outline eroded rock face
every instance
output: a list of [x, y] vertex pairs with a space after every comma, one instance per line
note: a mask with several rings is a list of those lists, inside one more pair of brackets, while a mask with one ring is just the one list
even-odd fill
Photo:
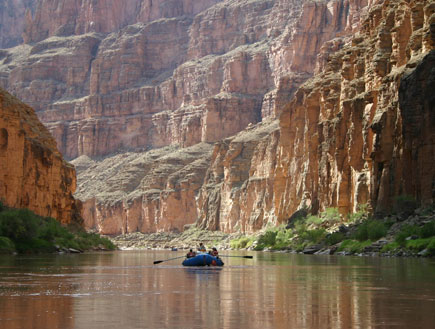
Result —
[[38, 8], [34, 15], [28, 19], [23, 35], [25, 42], [30, 43], [37, 42], [53, 36], [67, 36], [85, 34], [90, 32], [105, 33], [115, 32], [126, 26], [137, 23], [146, 23], [163, 18], [168, 18], [194, 15], [222, 0], [204, 0], [200, 1], [190, 0], [127, 0], [123, 1], [113, 0], [96, 1], [86, 0], [40, 0], [38, 4]]
[[84, 201], [83, 208], [84, 226], [88, 229], [96, 230], [104, 234], [121, 234], [134, 232], [183, 231], [184, 225], [193, 223], [198, 217], [199, 210], [195, 198], [201, 185], [210, 160], [212, 145], [202, 143], [194, 146], [182, 149], [174, 147], [167, 147], [146, 152], [130, 152], [108, 157], [100, 160], [93, 160], [86, 156], [82, 156], [72, 161], [78, 169], [78, 179], [79, 183], [77, 197]]
[[[231, 141], [217, 144], [204, 186], [220, 185], [202, 189], [200, 223], [205, 227], [230, 232], [239, 229], [250, 233], [268, 223], [283, 223], [301, 207], [307, 207], [314, 212], [330, 207], [338, 207], [342, 215], [355, 211], [358, 204], [368, 203], [378, 212], [390, 210], [396, 196], [409, 195], [426, 204], [434, 203], [434, 171], [432, 165], [435, 153], [434, 112], [433, 92], [434, 88], [433, 51], [434, 4], [427, 1], [381, 1], [373, 4], [368, 14], [361, 22], [361, 31], [333, 52], [319, 57], [318, 74], [300, 87], [279, 117], [279, 130], [267, 136], [270, 152], [265, 152], [261, 141], [237, 144]], [[274, 162], [262, 176], [256, 168]], [[337, 46], [330, 42], [323, 47], [333, 49]], [[243, 157], [245, 149], [251, 150], [251, 156]], [[258, 186], [257, 191], [251, 192], [254, 186]], [[239, 174], [241, 166], [244, 176]]]
[[226, 232], [240, 231], [245, 232], [254, 232], [269, 224], [276, 224], [276, 219], [274, 215], [274, 186], [277, 182], [274, 175], [277, 162], [276, 156], [280, 137], [278, 120], [270, 120], [266, 122], [249, 127], [235, 136], [215, 144], [209, 167], [198, 198], [198, 203], [200, 211], [198, 222], [201, 227], [213, 230], [220, 230]]
[[35, 9], [37, 0], [0, 0], [0, 48], [7, 48], [15, 46], [23, 42], [22, 34], [25, 26], [26, 14], [28, 18]]
[[61, 151], [67, 158], [74, 158], [83, 154], [91, 156], [109, 154], [122, 148], [159, 147], [170, 145], [190, 146], [200, 142], [214, 142], [239, 132], [248, 125], [279, 114], [282, 104], [315, 70], [316, 57], [323, 43], [353, 30], [355, 18], [364, 10], [365, 0], [310, 2], [285, 0], [191, 1], [151, 1], [147, 0], [109, 1], [52, 1], [41, 1], [32, 19], [28, 21], [24, 34], [27, 44], [4, 51], [0, 56], [0, 85], [32, 106], [55, 137]]
[[[153, 148], [174, 145], [185, 147], [188, 155], [175, 154], [175, 146], [148, 153], [126, 153], [96, 161], [82, 157], [75, 160], [79, 173], [79, 198], [85, 202], [84, 213], [87, 227], [108, 234], [142, 231], [182, 230], [184, 225], [195, 222], [206, 228], [233, 231], [253, 232], [267, 225], [285, 222], [298, 209], [308, 206], [313, 212], [337, 206], [343, 214], [354, 211], [359, 203], [370, 203], [377, 212], [389, 209], [396, 195], [409, 194], [426, 203], [433, 203], [433, 163], [434, 156], [432, 76], [435, 22], [433, 1], [369, 1], [369, 12], [365, 15], [366, 1], [336, 1], [314, 2], [260, 0], [256, 1], [217, 1], [182, 17], [177, 14], [160, 15], [160, 20], [136, 18], [104, 25], [95, 30], [80, 28], [81, 21], [74, 20], [74, 30], [52, 31], [33, 18], [34, 40], [47, 39], [7, 50], [0, 58], [0, 83], [28, 99], [56, 137], [62, 151], [70, 157], [102, 155], [124, 148]], [[217, 143], [212, 147], [199, 142]]]
[[[358, 204], [370, 203], [376, 212], [390, 209], [395, 196], [405, 194], [413, 196], [425, 203], [433, 203], [433, 192], [428, 191], [426, 180], [433, 181], [433, 171], [428, 170], [424, 159], [434, 157], [433, 132], [429, 133], [426, 124], [433, 125], [432, 107], [423, 100], [425, 87], [416, 99], [420, 105], [414, 107], [410, 99], [399, 104], [399, 88], [401, 81], [417, 64], [427, 66], [425, 56], [432, 49], [427, 39], [419, 36], [428, 34], [433, 17], [434, 5], [426, 1], [383, 1], [375, 4], [362, 22], [360, 33], [353, 37], [351, 43], [332, 56], [322, 73], [302, 87], [280, 117], [281, 135], [280, 148], [281, 160], [278, 166], [278, 173], [286, 180], [286, 186], [274, 192], [281, 197], [277, 204], [277, 217], [283, 219], [287, 217], [303, 204], [311, 207], [315, 210], [335, 205], [344, 214], [355, 210]], [[414, 132], [422, 130], [422, 139], [416, 142], [415, 137], [410, 137], [410, 123]], [[416, 123], [411, 124], [403, 113], [415, 113]], [[429, 72], [424, 83], [430, 91], [433, 85]], [[425, 180], [416, 171], [416, 167], [425, 171]], [[424, 122], [419, 116], [427, 118], [429, 122]]]
[[24, 104], [0, 88], [0, 197], [5, 205], [16, 208], [27, 208], [42, 216], [49, 216], [57, 219], [65, 224], [77, 219], [79, 205], [72, 196], [76, 187], [76, 180], [74, 167], [65, 162], [56, 147], [56, 143], [48, 131], [39, 121], [32, 108]]

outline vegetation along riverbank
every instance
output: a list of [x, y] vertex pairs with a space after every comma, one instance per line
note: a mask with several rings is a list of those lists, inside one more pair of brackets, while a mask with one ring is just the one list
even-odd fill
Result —
[[435, 257], [435, 210], [433, 206], [417, 208], [415, 202], [412, 198], [402, 197], [397, 199], [397, 204], [393, 213], [381, 216], [372, 216], [366, 205], [361, 205], [359, 211], [346, 217], [341, 216], [336, 208], [329, 208], [318, 215], [311, 215], [303, 210], [295, 214], [288, 224], [269, 228], [251, 235], [247, 235], [239, 233], [227, 234], [217, 231], [206, 231], [193, 226], [188, 227], [183, 233], [155, 233], [151, 234], [133, 233], [110, 238], [120, 249], [128, 249], [171, 248], [184, 249], [195, 247], [201, 240], [209, 247], [216, 246], [220, 249], [238, 249], [294, 252], [308, 254], [386, 256]]
[[85, 232], [82, 228], [73, 226], [65, 227], [61, 225], [58, 221], [52, 218], [39, 216], [27, 209], [16, 209], [5, 207], [0, 201], [0, 253], [38, 253], [61, 252], [77, 253], [90, 250], [112, 250], [117, 247], [108, 239], [97, 234]]

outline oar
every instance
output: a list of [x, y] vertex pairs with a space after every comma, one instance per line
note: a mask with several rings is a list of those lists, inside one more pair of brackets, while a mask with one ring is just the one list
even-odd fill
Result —
[[181, 257], [177, 257], [164, 260], [158, 260], [153, 262], [153, 264], [158, 264], [163, 262], [177, 259], [184, 258], [186, 257], [184, 256], [179, 256]]
[[239, 256], [223, 255], [219, 255], [219, 257], [233, 257], [246, 258], [251, 259], [254, 257], [252, 256], [248, 256], [250, 255], [246, 256]]

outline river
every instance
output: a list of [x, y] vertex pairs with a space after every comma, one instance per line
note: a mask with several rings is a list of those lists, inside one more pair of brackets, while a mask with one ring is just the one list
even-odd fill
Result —
[[[153, 261], [180, 256], [183, 252], [155, 251], [118, 251], [114, 252], [59, 255], [15, 256], [0, 256], [0, 329], [75, 329], [181, 328], [293, 328], [297, 329], [310, 328], [435, 328], [435, 260], [419, 259], [317, 256], [259, 252], [247, 253], [255, 258], [223, 257], [226, 264], [221, 268], [182, 268], [180, 259], [153, 265]], [[247, 255], [233, 252], [233, 256]]]

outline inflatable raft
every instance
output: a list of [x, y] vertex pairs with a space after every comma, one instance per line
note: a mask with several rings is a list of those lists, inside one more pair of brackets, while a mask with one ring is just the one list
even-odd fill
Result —
[[193, 257], [185, 259], [182, 263], [183, 266], [223, 266], [224, 264], [220, 258], [212, 256], [209, 254], [203, 253], [201, 253]]

